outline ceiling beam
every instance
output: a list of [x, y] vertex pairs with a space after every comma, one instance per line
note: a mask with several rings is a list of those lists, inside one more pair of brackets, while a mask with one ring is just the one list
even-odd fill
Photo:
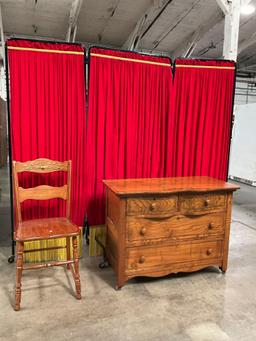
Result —
[[253, 55], [247, 56], [244, 57], [239, 59], [239, 68], [241, 67], [245, 67], [250, 66], [250, 65], [255, 63], [255, 54], [251, 54]]
[[200, 31], [198, 28], [193, 34], [190, 41], [188, 42], [187, 47], [183, 54], [182, 53], [182, 57], [187, 58], [189, 58], [192, 54], [200, 38]]
[[237, 61], [238, 46], [239, 36], [240, 14], [242, 0], [231, 0], [233, 1], [229, 3], [229, 11], [225, 16], [224, 34], [223, 53], [223, 57], [226, 59]]
[[145, 34], [152, 26], [154, 23], [163, 12], [165, 9], [173, 0], [152, 0], [152, 4], [140, 18], [137, 23], [134, 29], [129, 36], [123, 45], [123, 49], [124, 48], [131, 50], [138, 48], [141, 39]]
[[77, 30], [77, 23], [80, 11], [82, 6], [83, 0], [73, 0], [70, 11], [69, 15], [68, 28], [66, 35], [66, 41], [70, 42], [71, 40], [75, 42], [75, 38]]
[[229, 1], [227, 0], [216, 0], [216, 1], [220, 8], [226, 16], [229, 13], [230, 9], [229, 5]]
[[196, 10], [197, 7], [201, 0], [194, 0], [192, 4], [178, 15], [162, 33], [158, 38], [153, 44], [153, 50], [158, 48], [161, 49], [159, 46], [174, 30], [176, 30], [179, 25], [189, 16], [192, 11]]
[[251, 64], [246, 66], [242, 66], [239, 64], [238, 72], [239, 71], [246, 70], [250, 70], [251, 68], [252, 71], [256, 71], [255, 68], [256, 70], [256, 64]]
[[[229, 13], [230, 9], [230, 2], [231, 4], [233, 0], [216, 0], [217, 3], [225, 15]], [[241, 0], [241, 6], [244, 6], [249, 4], [252, 0]]]
[[224, 37], [223, 50], [223, 56], [224, 58], [236, 61], [238, 53], [255, 42], [255, 37], [249, 41], [244, 42], [240, 47], [240, 51], [238, 49], [239, 35], [240, 17], [241, 7], [249, 4], [252, 0], [216, 0], [219, 6], [222, 10], [225, 15]]
[[253, 45], [256, 44], [256, 32], [255, 32], [247, 39], [245, 39], [239, 43], [238, 51], [238, 55], [244, 51], [244, 50]]
[[134, 50], [138, 45], [139, 41], [141, 37], [142, 30], [148, 15], [146, 14], [144, 14], [138, 21], [134, 29], [127, 39], [123, 45], [123, 49], [124, 48], [131, 50]]
[[173, 57], [185, 57], [187, 58], [191, 56], [196, 46], [205, 35], [207, 33], [220, 22], [223, 20], [223, 13], [219, 10], [218, 10], [215, 15], [210, 18], [211, 19], [207, 21], [207, 24], [199, 26], [196, 30], [189, 35], [178, 47], [169, 54]]

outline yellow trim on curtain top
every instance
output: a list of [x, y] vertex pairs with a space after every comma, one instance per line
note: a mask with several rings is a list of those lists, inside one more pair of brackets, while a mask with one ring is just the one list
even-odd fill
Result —
[[90, 53], [90, 56], [106, 58], [111, 59], [126, 61], [136, 62], [140, 63], [149, 64], [157, 65], [171, 67], [171, 64], [169, 63], [156, 62], [144, 60], [128, 58], [115, 56], [109, 55], [100, 54], [96, 53]]
[[234, 67], [230, 67], [226, 66], [228, 67], [222, 66], [212, 66], [208, 65], [210, 66], [204, 65], [189, 65], [183, 64], [181, 65], [175, 65], [176, 68], [180, 68], [178, 67], [185, 68], [199, 68], [216, 69], [220, 69], [233, 70], [236, 68]]
[[32, 48], [28, 48], [12, 46], [8, 46], [8, 49], [13, 50], [25, 51], [40, 52], [54, 53], [65, 54], [69, 54], [82, 55], [85, 53], [83, 52], [75, 51], [71, 51], [53, 50], [46, 49]]

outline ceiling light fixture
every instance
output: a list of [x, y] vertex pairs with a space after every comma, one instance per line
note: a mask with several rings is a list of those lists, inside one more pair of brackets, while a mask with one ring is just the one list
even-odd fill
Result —
[[249, 15], [255, 12], [255, 7], [252, 5], [248, 5], [250, 4], [241, 6], [241, 14], [248, 15]]

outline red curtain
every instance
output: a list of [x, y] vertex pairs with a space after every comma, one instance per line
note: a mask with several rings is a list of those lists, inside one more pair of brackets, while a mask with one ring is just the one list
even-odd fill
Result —
[[[204, 175], [212, 176], [221, 179], [226, 179], [228, 163], [232, 101], [234, 85], [235, 66], [233, 62], [224, 61], [176, 60], [174, 85], [172, 81], [171, 63], [168, 58], [142, 55], [141, 54], [96, 48], [90, 49], [89, 98], [86, 136], [84, 65], [84, 51], [80, 45], [73, 45], [35, 42], [20, 40], [9, 40], [8, 45], [8, 55], [10, 71], [11, 117], [12, 151], [14, 160], [24, 161], [40, 157], [62, 160], [72, 159], [73, 164], [72, 187], [72, 220], [81, 225], [86, 208], [91, 225], [104, 223], [104, 194], [103, 179]], [[27, 202], [23, 204], [24, 218], [64, 214], [65, 208], [58, 199], [51, 202]], [[26, 187], [42, 184], [61, 185], [66, 178], [59, 174], [51, 176], [35, 176], [31, 179], [25, 174], [21, 179], [22, 185]]]
[[[8, 40], [8, 56], [10, 75], [11, 122], [12, 160], [25, 161], [37, 158], [48, 158], [62, 161], [72, 159], [71, 219], [78, 224], [82, 224], [85, 210], [85, 167], [84, 158], [86, 137], [85, 110], [84, 52], [83, 48], [79, 45], [74, 45], [28, 41], [22, 40]], [[65, 207], [61, 200], [53, 200], [41, 202], [28, 201], [23, 203], [23, 219], [61, 215], [65, 214]], [[66, 180], [64, 174], [41, 175], [29, 176], [25, 174], [20, 178], [23, 188], [41, 184], [60, 185]]]
[[90, 57], [88, 119], [87, 151], [86, 172], [86, 190], [89, 224], [103, 224], [105, 219], [104, 212], [105, 211], [103, 179], [122, 178], [164, 177], [166, 173], [166, 156], [168, 152], [166, 142], [169, 136], [168, 127], [170, 123], [170, 98], [172, 91], [172, 80], [171, 61], [167, 58], [142, 55], [136, 53], [116, 51], [97, 48], [90, 48]]
[[194, 176], [192, 175], [211, 176], [219, 179], [226, 180], [227, 175], [231, 127], [231, 118], [233, 106], [233, 98], [235, 74], [235, 63], [228, 61], [210, 61], [177, 59], [175, 64], [174, 85], [174, 89], [172, 93], [172, 104], [173, 134], [172, 138], [168, 139], [168, 149], [170, 152], [170, 156], [167, 160], [167, 176]]

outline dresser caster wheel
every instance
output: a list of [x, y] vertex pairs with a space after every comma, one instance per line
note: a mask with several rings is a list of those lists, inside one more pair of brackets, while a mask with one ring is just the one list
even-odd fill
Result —
[[120, 291], [122, 288], [122, 286], [120, 286], [116, 285], [115, 288], [116, 291]]

